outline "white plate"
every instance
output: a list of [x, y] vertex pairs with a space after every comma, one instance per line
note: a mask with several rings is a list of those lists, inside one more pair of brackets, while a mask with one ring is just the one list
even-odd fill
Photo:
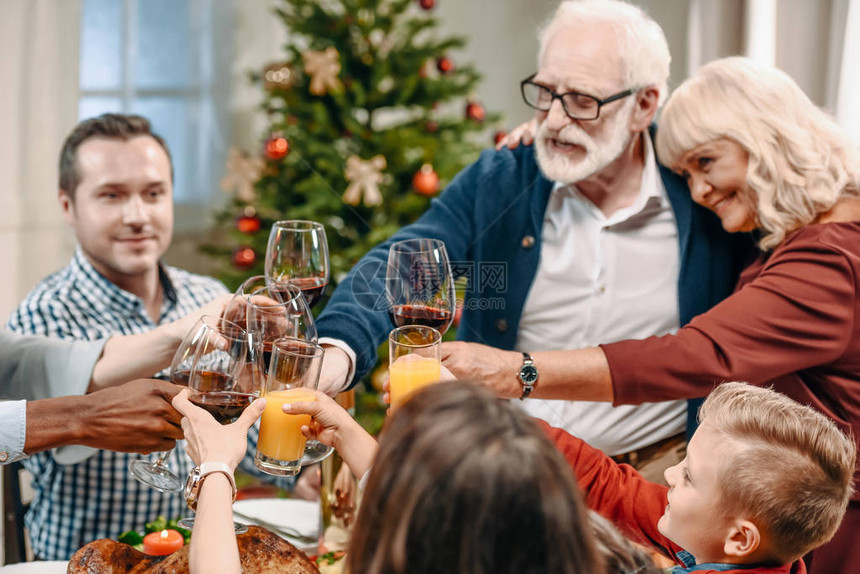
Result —
[[68, 561], [42, 561], [40, 562], [30, 562], [7, 565], [0, 568], [0, 572], [4, 574], [66, 574], [68, 567]]
[[[237, 516], [233, 517], [237, 522], [249, 524], [255, 519], [280, 527], [291, 528], [304, 535], [316, 537], [318, 533], [320, 520], [320, 507], [319, 502], [315, 502], [293, 499], [268, 498], [248, 499], [235, 502], [233, 506], [234, 510], [252, 519], [252, 520]], [[307, 543], [300, 543], [288, 536], [283, 537], [298, 547], [307, 546]]]

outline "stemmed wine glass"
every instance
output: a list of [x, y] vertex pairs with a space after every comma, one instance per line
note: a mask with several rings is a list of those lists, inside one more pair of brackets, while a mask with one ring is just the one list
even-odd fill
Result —
[[265, 259], [265, 276], [277, 282], [289, 282], [298, 286], [304, 295], [310, 308], [314, 307], [322, 297], [329, 279], [329, 258], [327, 241], [324, 227], [318, 222], [299, 220], [285, 220], [274, 223], [270, 233]]
[[275, 283], [270, 286], [257, 289], [246, 300], [247, 305], [246, 314], [247, 329], [259, 342], [262, 348], [263, 362], [263, 369], [267, 371], [274, 341], [284, 337], [292, 337], [316, 343], [318, 338], [313, 316], [299, 287], [292, 283]]
[[194, 353], [174, 359], [170, 377], [176, 382], [187, 380], [187, 385], [190, 390], [189, 401], [209, 412], [220, 424], [228, 424], [235, 421], [245, 409], [261, 393], [263, 374], [259, 351], [249, 348], [254, 342], [242, 327], [226, 319], [204, 316], [199, 322], [201, 326], [193, 338]]
[[390, 306], [392, 319], [396, 326], [421, 325], [433, 328], [444, 334], [450, 326], [454, 317], [456, 305], [456, 295], [452, 271], [444, 242], [437, 239], [417, 238], [396, 242], [390, 246], [386, 276], [386, 293]]
[[226, 307], [223, 313], [224, 318], [235, 323], [241, 327], [245, 328], [247, 319], [247, 304], [248, 300], [253, 293], [258, 290], [269, 286], [273, 282], [264, 275], [256, 275], [245, 280], [236, 290], [232, 298]]
[[[171, 381], [189, 386], [189, 401], [209, 412], [220, 424], [228, 424], [236, 420], [250, 403], [260, 395], [263, 383], [262, 361], [259, 346], [246, 330], [237, 324], [222, 318], [203, 316], [188, 333], [175, 354], [171, 367]], [[183, 528], [193, 530], [194, 517], [184, 517], [177, 523]], [[234, 530], [240, 534], [248, 529], [245, 525], [234, 522]]]
[[[221, 419], [232, 418], [232, 413], [238, 412], [235, 417], [249, 404], [253, 393], [259, 395], [262, 379], [259, 373], [255, 374], [248, 369], [249, 341], [245, 331], [231, 322], [209, 316], [204, 316], [198, 320], [179, 345], [172, 361], [169, 377], [174, 384], [188, 386], [192, 391], [189, 399]], [[139, 459], [129, 463], [129, 472], [139, 481], [161, 492], [176, 492], [183, 489], [185, 481], [170, 470], [166, 461], [173, 449], [160, 453], [155, 462]], [[249, 392], [237, 392], [241, 387]]]
[[[270, 234], [265, 259], [265, 274], [269, 279], [280, 283], [288, 282], [298, 286], [307, 301], [309, 307], [313, 308], [321, 299], [329, 279], [329, 259], [328, 246], [324, 226], [317, 222], [302, 220], [283, 220], [273, 224]], [[308, 440], [302, 465], [308, 465], [322, 460], [333, 452], [333, 448], [315, 440]]]

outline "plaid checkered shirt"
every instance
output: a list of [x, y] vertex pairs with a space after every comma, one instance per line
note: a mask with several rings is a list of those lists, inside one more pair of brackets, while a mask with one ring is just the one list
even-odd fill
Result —
[[[170, 518], [188, 514], [182, 493], [160, 493], [140, 483], [129, 474], [128, 465], [140, 455], [100, 450], [86, 461], [66, 466], [57, 462], [50, 451], [33, 455], [22, 462], [34, 477], [35, 497], [25, 519], [35, 555], [44, 560], [67, 560], [82, 545], [99, 538], [115, 538], [125, 530], [137, 530], [160, 515]], [[34, 334], [63, 339], [92, 340], [117, 335], [137, 334], [183, 317], [228, 290], [220, 281], [161, 264], [160, 275], [164, 298], [158, 325], [151, 320], [141, 299], [113, 284], [95, 270], [78, 248], [69, 265], [43, 280], [24, 300], [8, 319], [7, 328], [18, 333]], [[180, 442], [167, 459], [170, 469], [180, 477], [186, 476], [194, 465], [185, 453], [184, 442]], [[249, 432], [249, 454], [242, 463], [243, 469], [269, 481], [273, 480], [255, 469], [252, 461], [258, 432], [253, 426]], [[293, 480], [274, 481], [281, 487], [291, 487]]]

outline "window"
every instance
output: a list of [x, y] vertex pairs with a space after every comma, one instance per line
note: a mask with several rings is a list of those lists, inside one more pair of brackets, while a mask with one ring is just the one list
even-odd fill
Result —
[[[219, 55], [228, 43], [221, 38], [217, 47], [213, 39], [216, 30], [226, 28], [220, 21], [230, 17], [229, 0], [83, 0], [81, 14], [79, 98], [79, 117], [83, 119], [107, 112], [135, 113], [148, 117], [153, 125], [153, 130], [165, 138], [171, 151], [175, 172], [174, 193], [178, 213], [186, 206], [208, 205], [218, 187], [217, 183], [223, 168], [226, 116], [225, 96], [217, 97], [214, 70], [219, 69]], [[196, 227], [193, 222], [183, 220], [203, 218], [176, 217], [185, 229]]]

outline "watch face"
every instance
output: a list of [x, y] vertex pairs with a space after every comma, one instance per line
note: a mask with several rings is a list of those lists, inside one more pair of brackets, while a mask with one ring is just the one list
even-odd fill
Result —
[[529, 384], [533, 383], [537, 380], [538, 376], [538, 372], [536, 368], [532, 365], [524, 365], [520, 371], [520, 378], [524, 383]]

